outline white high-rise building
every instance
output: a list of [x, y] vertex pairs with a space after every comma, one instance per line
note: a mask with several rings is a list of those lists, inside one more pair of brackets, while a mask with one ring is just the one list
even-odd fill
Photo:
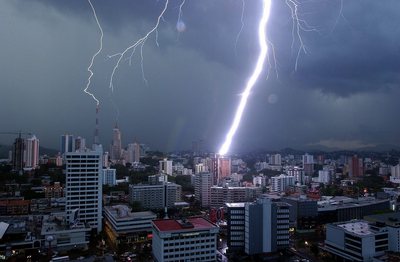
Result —
[[159, 162], [159, 171], [160, 173], [164, 173], [170, 175], [174, 174], [173, 173], [173, 162], [174, 161], [165, 159], [160, 161]]
[[201, 206], [204, 207], [210, 207], [211, 187], [213, 186], [213, 177], [212, 173], [200, 173], [195, 175], [195, 199], [200, 202]]
[[66, 134], [61, 136], [61, 146], [60, 151], [61, 149], [61, 154], [63, 155], [68, 152], [71, 152], [75, 151], [75, 142], [74, 137], [75, 136]]
[[279, 176], [271, 177], [271, 192], [275, 192], [279, 193], [285, 191], [288, 186], [296, 184], [295, 183], [295, 177], [293, 176], [289, 176], [282, 174]]
[[26, 145], [24, 153], [25, 168], [32, 168], [34, 169], [38, 167], [39, 163], [39, 138], [38, 140], [34, 134], [31, 138], [26, 139]]
[[113, 186], [117, 184], [116, 181], [116, 169], [107, 168], [102, 170], [102, 181], [103, 185], [106, 185]]
[[70, 218], [68, 222], [73, 223], [77, 220], [89, 224], [92, 228], [96, 228], [99, 233], [102, 229], [102, 150], [97, 151], [75, 152], [69, 152], [65, 154], [65, 159], [66, 165], [65, 169], [66, 181], [66, 211]]
[[391, 173], [390, 180], [393, 184], [394, 183], [400, 184], [400, 164], [399, 164], [395, 166], [391, 166]]
[[128, 144], [128, 145], [125, 156], [125, 160], [127, 163], [131, 163], [131, 164], [140, 162], [140, 156], [141, 152], [140, 148], [140, 144], [136, 143], [132, 143]]
[[86, 139], [82, 137], [78, 136], [75, 140], [75, 151], [84, 151], [86, 148]]

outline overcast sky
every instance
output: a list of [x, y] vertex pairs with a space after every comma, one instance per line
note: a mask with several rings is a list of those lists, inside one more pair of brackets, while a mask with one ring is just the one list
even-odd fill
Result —
[[[109, 89], [110, 75], [117, 58], [108, 56], [122, 51], [147, 33], [155, 24], [164, 4], [165, 0], [92, 0], [104, 32], [103, 50], [94, 60], [92, 83], [89, 90], [100, 100], [100, 140], [108, 149], [115, 121], [120, 126], [124, 145], [135, 140], [149, 145], [151, 149], [167, 151], [190, 148], [193, 140], [203, 139], [210, 150], [218, 150], [229, 128], [244, 85], [254, 66], [259, 51], [257, 29], [262, 4], [262, 0], [246, 0], [243, 16], [243, 29], [239, 35], [241, 27], [242, 0], [186, 0], [181, 18], [185, 26], [180, 33], [176, 28], [181, 0], [171, 0], [159, 27], [157, 40], [155, 34], [150, 35], [143, 48], [143, 66], [147, 84], [143, 81], [139, 51], [133, 57], [132, 64], [123, 59], [114, 77], [114, 92]], [[399, 100], [400, 96], [400, 0], [350, 0], [346, 1], [334, 0], [299, 1], [299, 15], [313, 30], [300, 33], [308, 52], [299, 56], [297, 71], [295, 67], [299, 38], [293, 38], [291, 12], [282, 0], [272, 0], [272, 10], [267, 32], [270, 42], [274, 46], [276, 61], [267, 64], [249, 99], [247, 107], [230, 152], [259, 149], [306, 148], [319, 145], [332, 148], [352, 149], [383, 144], [400, 146]], [[0, 106], [1, 132], [22, 130], [35, 133], [43, 146], [59, 149], [60, 134], [67, 133], [86, 137], [91, 145], [95, 126], [95, 101], [83, 92], [89, 75], [87, 68], [93, 55], [99, 48], [100, 32], [88, 2], [84, 0], [11, 0], [0, 2]], [[15, 137], [2, 135], [0, 143], [11, 144]]]

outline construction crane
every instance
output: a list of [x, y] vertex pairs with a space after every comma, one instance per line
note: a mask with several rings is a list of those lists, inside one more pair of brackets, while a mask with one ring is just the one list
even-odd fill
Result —
[[33, 134], [29, 132], [24, 132], [18, 131], [20, 132], [0, 132], [0, 135], [18, 135], [18, 136], [15, 141], [14, 144], [12, 155], [12, 159], [13, 169], [21, 174], [22, 174], [23, 169], [24, 165], [23, 163], [24, 159], [23, 155], [24, 155], [25, 144], [22, 138], [22, 135], [30, 136]]

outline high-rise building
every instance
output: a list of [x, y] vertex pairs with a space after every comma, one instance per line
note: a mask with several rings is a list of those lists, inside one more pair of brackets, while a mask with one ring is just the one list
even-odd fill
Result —
[[359, 156], [355, 155], [350, 159], [349, 160], [349, 177], [362, 177], [364, 169], [363, 168], [363, 162], [362, 158], [358, 158], [358, 157]]
[[23, 138], [19, 137], [17, 139], [16, 137], [14, 144], [13, 143], [12, 159], [13, 169], [16, 171], [22, 172], [22, 171], [25, 166], [24, 159], [25, 141]]
[[194, 217], [192, 218], [177, 220], [173, 219], [153, 220], [152, 223], [153, 232], [152, 247], [155, 262], [180, 261], [199, 261], [212, 262], [217, 261], [216, 253], [217, 247], [217, 235], [220, 227], [201, 217]]
[[113, 186], [116, 185], [116, 169], [106, 168], [107, 169], [102, 169], [102, 184], [105, 185]]
[[139, 163], [140, 161], [140, 144], [136, 143], [132, 143], [128, 144], [128, 145], [125, 156], [125, 161], [132, 164], [135, 163]]
[[217, 155], [215, 157], [206, 162], [208, 162], [210, 172], [213, 174], [213, 183], [214, 185], [218, 185], [222, 182], [223, 178], [228, 177], [231, 175], [231, 159], [230, 157]]
[[304, 185], [305, 183], [305, 178], [304, 169], [298, 166], [286, 166], [284, 170], [285, 174], [289, 175], [290, 176], [294, 176], [296, 184], [297, 183], [301, 183], [299, 184]]
[[86, 148], [86, 139], [82, 137], [78, 136], [75, 140], [75, 151], [84, 151]]
[[284, 192], [287, 188], [288, 186], [295, 185], [295, 177], [293, 176], [289, 176], [282, 174], [281, 175], [273, 177], [271, 177], [271, 192], [275, 192], [277, 193]]
[[302, 158], [303, 168], [306, 175], [313, 175], [314, 169], [314, 159], [313, 155], [310, 155], [306, 153], [306, 154], [302, 156]]
[[400, 164], [395, 165], [397, 166], [391, 166], [391, 173], [390, 180], [393, 184], [394, 183], [400, 184]]
[[39, 163], [39, 138], [38, 140], [34, 134], [33, 136], [27, 139], [26, 140], [26, 145], [24, 153], [24, 157], [25, 167], [28, 168], [32, 168], [34, 169], [38, 167]]
[[102, 150], [97, 151], [75, 152], [67, 152], [65, 155], [66, 167], [65, 165], [66, 185], [66, 211], [70, 218], [70, 223], [73, 223], [77, 220], [88, 224], [91, 228], [96, 228], [99, 233], [102, 229]]
[[171, 160], [164, 159], [159, 161], [159, 171], [160, 173], [164, 173], [170, 175], [174, 174], [173, 173], [173, 161]]
[[66, 134], [61, 136], [61, 144], [60, 151], [62, 155], [63, 155], [68, 152], [74, 152], [75, 150], [75, 142], [74, 137], [75, 136]]
[[269, 156], [269, 164], [271, 165], [275, 165], [280, 166], [282, 164], [281, 155], [279, 154], [273, 154]]
[[245, 203], [244, 202], [240, 203], [226, 203], [227, 211], [227, 245], [230, 252], [244, 252], [245, 248]]
[[257, 202], [249, 203], [245, 203], [245, 252], [250, 255], [274, 252], [289, 247], [289, 204], [282, 202], [274, 202], [270, 199], [264, 198], [262, 199], [258, 199]]
[[121, 133], [118, 127], [117, 122], [113, 130], [113, 137], [111, 146], [110, 151], [110, 156], [112, 161], [116, 161], [120, 160], [122, 152], [121, 137]]
[[213, 177], [211, 173], [200, 173], [195, 175], [195, 199], [201, 203], [199, 204], [203, 207], [209, 207], [210, 205], [211, 192], [211, 188], [213, 184]]
[[134, 155], [133, 160], [134, 158], [134, 162], [138, 163], [140, 162], [141, 152], [141, 147], [139, 143], [135, 142], [133, 145]]

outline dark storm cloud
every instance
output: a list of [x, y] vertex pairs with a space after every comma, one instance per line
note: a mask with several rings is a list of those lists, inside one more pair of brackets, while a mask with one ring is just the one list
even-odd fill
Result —
[[[244, 26], [235, 50], [235, 41], [241, 25], [240, 17], [242, 0], [186, 0], [182, 17], [187, 29], [179, 34], [175, 29], [180, 1], [172, 0], [159, 30], [158, 41], [161, 46], [156, 46], [154, 34], [149, 38], [144, 49], [144, 71], [150, 85], [144, 85], [139, 64], [140, 56], [136, 56], [131, 67], [124, 61], [117, 72], [113, 94], [107, 87], [114, 60], [106, 56], [126, 48], [152, 27], [165, 2], [153, 0], [127, 1], [92, 0], [105, 33], [103, 52], [96, 58], [91, 89], [101, 100], [100, 120], [101, 138], [106, 149], [119, 111], [118, 119], [125, 144], [136, 138], [155, 149], [169, 150], [190, 148], [191, 140], [204, 139], [211, 150], [217, 150], [230, 124], [244, 84], [258, 54], [257, 26], [261, 1], [245, 1]], [[297, 38], [292, 49], [292, 22], [289, 9], [283, 1], [275, 0], [267, 33], [276, 51], [279, 78], [263, 75], [252, 93], [234, 144], [235, 151], [259, 148], [303, 147], [309, 145], [335, 147], [373, 145], [381, 143], [400, 144], [398, 137], [399, 123], [387, 119], [396, 119], [399, 108], [397, 98], [400, 94], [398, 87], [400, 23], [398, 0], [376, 1], [343, 1], [343, 18], [339, 15], [340, 1], [301, 1], [300, 15], [320, 32], [301, 32], [308, 52], [300, 56], [298, 70], [293, 71], [299, 42]], [[10, 129], [35, 131], [45, 146], [58, 147], [58, 137], [65, 132], [86, 136], [90, 144], [94, 126], [94, 101], [82, 92], [88, 75], [86, 70], [91, 57], [98, 47], [99, 34], [88, 1], [66, 0], [46, 0], [24, 1], [0, 1], [0, 32], [3, 40], [0, 46], [1, 79], [0, 116]], [[21, 105], [30, 105], [28, 110], [21, 110]]]

